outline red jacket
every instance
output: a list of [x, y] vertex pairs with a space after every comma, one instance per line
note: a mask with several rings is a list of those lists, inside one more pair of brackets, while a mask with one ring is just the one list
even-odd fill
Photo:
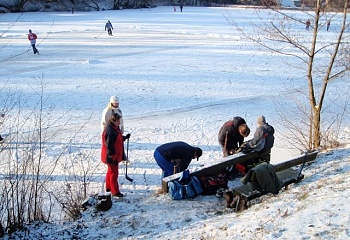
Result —
[[37, 39], [37, 35], [33, 33], [29, 33], [28, 36], [28, 40], [31, 40], [29, 41]]
[[108, 122], [102, 134], [101, 160], [104, 163], [109, 164], [113, 163], [117, 164], [122, 161], [123, 157], [124, 145], [124, 139], [122, 134], [119, 128], [110, 122]]

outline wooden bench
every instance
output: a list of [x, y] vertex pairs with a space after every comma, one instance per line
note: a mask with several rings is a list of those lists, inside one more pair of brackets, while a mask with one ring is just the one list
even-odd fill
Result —
[[[257, 158], [258, 154], [254, 152], [247, 154], [240, 153], [225, 157], [218, 161], [202, 168], [198, 170], [191, 172], [189, 176], [195, 176], [198, 178], [203, 177], [201, 176], [216, 175], [225, 172], [226, 168], [230, 166], [235, 164], [242, 163], [250, 159]], [[294, 166], [296, 166], [305, 162], [309, 162], [315, 160], [318, 153], [317, 151], [308, 153], [278, 164], [274, 165], [275, 172], [279, 172], [283, 170], [288, 169]], [[168, 193], [168, 182], [180, 179], [181, 173], [175, 174], [162, 179], [162, 188], [164, 193]]]

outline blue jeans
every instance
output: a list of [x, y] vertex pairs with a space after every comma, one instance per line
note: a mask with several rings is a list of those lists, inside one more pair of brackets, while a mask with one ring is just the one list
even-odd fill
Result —
[[165, 159], [158, 151], [155, 151], [154, 153], [154, 157], [158, 165], [163, 171], [163, 177], [167, 177], [168, 176], [173, 175], [174, 171], [174, 164]]

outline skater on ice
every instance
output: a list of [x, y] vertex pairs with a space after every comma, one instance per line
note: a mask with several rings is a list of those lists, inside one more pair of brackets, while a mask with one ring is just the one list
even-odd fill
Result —
[[34, 54], [38, 53], [39, 55], [39, 52], [35, 45], [36, 43], [37, 35], [33, 33], [31, 29], [29, 29], [28, 40], [29, 40], [33, 50]]
[[113, 27], [110, 21], [111, 20], [108, 20], [105, 26], [105, 32], [107, 30], [108, 31], [108, 35], [110, 36], [114, 36], [112, 34]]

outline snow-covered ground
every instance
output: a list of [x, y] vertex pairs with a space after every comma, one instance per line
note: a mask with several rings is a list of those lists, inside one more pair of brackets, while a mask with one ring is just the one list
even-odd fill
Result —
[[[298, 150], [292, 149], [284, 136], [287, 126], [282, 125], [275, 108], [276, 102], [288, 105], [290, 101], [289, 94], [308, 89], [303, 70], [292, 59], [274, 54], [245, 40], [223, 16], [231, 16], [243, 24], [250, 24], [242, 16], [256, 22], [261, 21], [252, 9], [198, 8], [185, 6], [183, 12], [174, 12], [172, 6], [147, 9], [112, 11], [64, 13], [16, 13], [0, 15], [0, 65], [1, 99], [8, 90], [17, 94], [23, 107], [21, 113], [24, 117], [38, 102], [42, 85], [44, 98], [44, 112], [51, 108], [46, 116], [53, 122], [48, 131], [61, 133], [46, 143], [45, 161], [49, 162], [57, 156], [73, 137], [72, 142], [61, 158], [68, 159], [83, 151], [97, 165], [90, 191], [94, 194], [100, 192], [106, 169], [100, 161], [100, 116], [111, 95], [116, 95], [121, 99], [126, 134], [131, 132], [128, 175], [135, 180], [131, 183], [124, 179], [124, 164], [120, 170], [120, 183], [122, 192], [128, 194], [124, 200], [114, 200], [112, 209], [104, 213], [87, 210], [77, 222], [60, 222], [32, 226], [25, 239], [276, 239], [348, 239], [350, 235], [350, 223], [347, 203], [349, 196], [349, 148], [343, 149], [320, 155], [315, 163], [304, 168], [305, 180], [276, 196], [266, 196], [246, 211], [237, 213], [225, 208], [225, 200], [211, 196], [199, 196], [193, 200], [173, 201], [166, 195], [157, 194], [161, 181], [161, 171], [153, 159], [153, 153], [156, 147], [163, 143], [180, 140], [203, 149], [203, 155], [198, 162], [194, 161], [190, 166], [192, 170], [221, 158], [221, 151], [217, 141], [218, 130], [225, 121], [237, 115], [244, 117], [254, 132], [257, 115], [263, 114], [276, 130], [276, 139], [272, 154], [272, 163], [280, 162], [300, 154]], [[350, 82], [340, 79], [330, 86], [328, 104], [336, 97], [344, 97]], [[5, 120], [0, 133], [6, 138], [3, 146], [10, 146], [16, 123]], [[38, 35], [39, 57], [31, 51], [27, 38], [28, 28]], [[350, 133], [348, 120], [343, 120], [347, 125], [341, 127], [339, 138], [349, 144]], [[325, 39], [334, 37], [338, 22], [332, 21], [331, 31], [322, 33]], [[311, 34], [300, 23], [292, 31], [300, 31], [300, 36], [308, 38]], [[114, 26], [113, 37], [108, 36], [103, 28], [108, 19]], [[268, 21], [273, 15], [267, 10], [258, 10]], [[56, 176], [67, 174], [67, 169], [58, 166]], [[305, 19], [309, 16], [301, 12], [286, 11]], [[24, 239], [23, 235], [18, 235], [17, 239]]]

